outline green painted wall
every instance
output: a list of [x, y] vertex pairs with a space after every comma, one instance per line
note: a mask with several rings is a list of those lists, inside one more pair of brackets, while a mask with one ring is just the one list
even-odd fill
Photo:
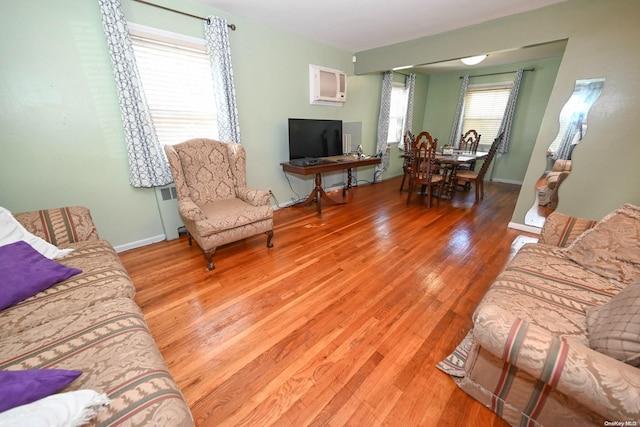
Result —
[[51, 2], [44, 0], [32, 0], [28, 2], [3, 2], [0, 8], [0, 102], [2, 113], [0, 120], [1, 135], [0, 204], [14, 212], [51, 207], [79, 204], [89, 206], [101, 233], [116, 245], [161, 234], [162, 230], [153, 191], [133, 188], [128, 184], [128, 168], [122, 127], [111, 67], [96, 1], [66, 0]]
[[[90, 207], [101, 235], [117, 247], [157, 239], [163, 232], [154, 189], [134, 189], [128, 183], [128, 162], [115, 87], [97, 0], [30, 0], [26, 2], [3, 2], [0, 6], [0, 105], [2, 109], [0, 145], [0, 205], [15, 212], [50, 207], [79, 204]], [[366, 152], [374, 152], [381, 83], [381, 75], [353, 76], [352, 53], [335, 48], [213, 10], [200, 4], [184, 0], [156, 0], [160, 4], [200, 16], [212, 14], [221, 16], [236, 24], [238, 29], [230, 34], [242, 140], [247, 151], [248, 183], [258, 188], [271, 188], [281, 204], [289, 201], [294, 196], [279, 164], [288, 159], [287, 117], [340, 119], [349, 122], [362, 122], [362, 141]], [[344, 70], [349, 74], [348, 101], [343, 107], [309, 105], [308, 82], [308, 64], [316, 64]], [[202, 21], [127, 0], [122, 0], [125, 16], [131, 21], [189, 35], [203, 37]], [[313, 188], [313, 180], [291, 177], [291, 184], [298, 193], [305, 195]], [[373, 168], [363, 168], [358, 177], [372, 180]]]
[[[536, 70], [531, 72], [525, 72], [522, 82], [513, 126], [511, 142], [508, 152], [495, 159], [487, 178], [491, 177], [498, 181], [519, 184], [523, 181], [550, 93], [553, 86], [561, 58], [550, 59], [518, 63], [499, 67], [474, 68], [469, 71], [469, 75], [476, 75], [507, 72], [522, 68]], [[461, 83], [460, 77], [462, 72], [434, 74], [431, 78], [431, 87], [427, 101], [424, 120], [425, 127], [433, 136], [438, 138], [440, 146], [448, 143], [451, 134], [451, 130]], [[470, 79], [470, 84], [479, 84], [512, 81], [515, 74], [501, 74], [492, 76], [474, 77]], [[480, 140], [486, 145], [492, 142], [488, 140]]]
[[[414, 103], [412, 125], [411, 129], [415, 136], [423, 130], [423, 122], [429, 89], [430, 75], [417, 74], [414, 91]], [[389, 156], [390, 160], [388, 168], [383, 174], [383, 180], [403, 175], [403, 163], [402, 152], [395, 146], [389, 148]], [[394, 80], [399, 81], [403, 81], [404, 77], [397, 72], [394, 76]], [[380, 78], [379, 86], [382, 83]]]
[[[640, 170], [636, 167], [640, 146], [632, 137], [630, 129], [640, 115], [640, 79], [640, 54], [636, 45], [640, 37], [640, 2], [633, 0], [571, 0], [549, 7], [386, 48], [358, 53], [353, 76], [352, 53], [314, 42], [257, 23], [224, 14], [188, 0], [156, 0], [161, 4], [198, 15], [218, 14], [239, 26], [231, 36], [242, 139], [248, 153], [249, 185], [271, 189], [282, 204], [294, 196], [279, 164], [288, 157], [286, 121], [287, 117], [336, 118], [348, 122], [362, 122], [362, 142], [366, 152], [375, 152], [381, 78], [380, 72], [396, 66], [431, 62], [566, 38], [568, 43], [548, 100], [524, 178], [524, 183], [512, 220], [519, 224], [534, 201], [533, 184], [545, 167], [546, 148], [557, 132], [559, 111], [569, 97], [576, 79], [602, 77], [606, 78], [604, 92], [589, 113], [589, 132], [574, 154], [575, 166], [572, 175], [561, 187], [559, 211], [597, 219], [624, 202], [640, 204]], [[32, 0], [0, 3], [0, 129], [0, 205], [15, 212], [56, 206], [80, 204], [90, 207], [102, 236], [117, 246], [148, 240], [163, 234], [153, 189], [135, 189], [128, 185], [128, 166], [117, 98], [97, 1], [75, 0]], [[344, 107], [310, 106], [308, 100], [308, 67], [310, 63], [341, 69], [350, 74], [348, 100]], [[124, 0], [125, 15], [134, 22], [197, 36], [203, 34], [200, 21]], [[430, 127], [446, 137], [450, 131], [450, 122], [431, 123], [438, 110], [431, 102], [440, 98], [448, 87], [440, 88], [438, 78], [418, 78], [417, 89], [424, 102], [416, 101], [413, 132]], [[295, 192], [306, 195], [313, 186], [312, 180], [290, 177]], [[397, 150], [391, 150], [392, 164], [385, 178], [402, 173]], [[359, 172], [359, 178], [372, 179], [372, 168]], [[533, 138], [535, 125], [524, 132], [522, 137]], [[496, 174], [511, 174], [496, 162]]]
[[[495, 20], [430, 37], [357, 53], [356, 73], [370, 73], [399, 66], [437, 62], [487, 52], [493, 52], [557, 40], [569, 39], [543, 117], [526, 171], [522, 188], [512, 218], [514, 224], [523, 224], [525, 214], [535, 202], [534, 184], [546, 167], [546, 149], [558, 132], [558, 115], [565, 102], [569, 99], [577, 79], [605, 77], [604, 92], [589, 112], [589, 132], [574, 153], [574, 169], [561, 188], [558, 212], [598, 219], [625, 202], [640, 205], [640, 169], [636, 166], [640, 155], [640, 144], [628, 135], [634, 132], [630, 129], [640, 116], [640, 79], [636, 78], [640, 70], [640, 52], [637, 47], [640, 34], [637, 18], [640, 14], [640, 3], [636, 0], [569, 0], [552, 6]], [[430, 97], [437, 85], [433, 81], [430, 86]]]

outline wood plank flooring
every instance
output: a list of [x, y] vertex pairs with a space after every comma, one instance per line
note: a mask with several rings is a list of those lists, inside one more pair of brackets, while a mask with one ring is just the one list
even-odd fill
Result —
[[315, 216], [315, 206], [282, 208], [274, 213], [274, 248], [266, 249], [266, 236], [261, 235], [219, 248], [214, 255], [216, 269], [209, 272], [199, 247], [189, 247], [185, 236], [119, 254], [137, 287], [136, 302], [141, 306], [153, 335], [199, 426], [448, 426], [506, 426], [504, 422], [459, 389], [450, 378], [434, 366], [449, 354], [471, 328], [471, 315], [478, 301], [508, 260], [512, 240], [522, 232], [507, 228], [519, 190], [517, 185], [486, 183], [484, 201], [474, 206], [474, 191], [457, 193], [453, 201], [438, 201], [429, 210], [415, 198], [406, 206], [406, 192], [399, 193], [399, 178], [376, 184], [360, 186], [349, 191], [347, 205], [324, 208], [322, 220]]

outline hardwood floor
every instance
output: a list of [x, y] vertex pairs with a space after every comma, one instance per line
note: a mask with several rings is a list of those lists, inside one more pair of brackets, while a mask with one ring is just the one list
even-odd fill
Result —
[[323, 208], [323, 219], [316, 218], [315, 206], [282, 208], [274, 213], [274, 248], [266, 249], [266, 237], [262, 235], [220, 248], [215, 253], [216, 270], [208, 272], [200, 248], [187, 246], [186, 237], [120, 253], [137, 289], [136, 301], [142, 308], [151, 331], [173, 375], [189, 403], [196, 423], [202, 426], [305, 426], [309, 425], [398, 426], [506, 426], [503, 421], [459, 389], [449, 377], [434, 366], [449, 354], [468, 331], [475, 306], [507, 261], [512, 240], [522, 232], [507, 228], [520, 187], [487, 182], [484, 201], [474, 206], [474, 191], [457, 193], [454, 201], [438, 201], [429, 210], [416, 199], [407, 207], [406, 192], [399, 193], [399, 178], [376, 184], [356, 187], [347, 194], [348, 205]]

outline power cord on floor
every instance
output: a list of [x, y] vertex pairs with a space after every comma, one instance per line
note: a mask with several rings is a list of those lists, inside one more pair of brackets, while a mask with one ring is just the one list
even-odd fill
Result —
[[[306, 198], [301, 196], [293, 189], [292, 184], [286, 172], [283, 173], [291, 190], [296, 196], [291, 198], [292, 204], [287, 206], [290, 206], [304, 202]], [[373, 184], [374, 182], [362, 179], [356, 181], [354, 187], [357, 187], [359, 183], [369, 184]], [[282, 208], [279, 203], [276, 197], [270, 189], [269, 191], [270, 195], [272, 196], [278, 209]]]
[[293, 205], [298, 204], [302, 202], [307, 199], [304, 197], [300, 196], [300, 194], [293, 189], [291, 182], [287, 173], [283, 171], [283, 173], [286, 179], [291, 190], [296, 196], [295, 198], [293, 197], [291, 198], [292, 204]]
[[374, 182], [362, 179], [358, 180], [357, 179], [355, 186], [357, 187], [359, 183], [373, 184]]
[[[272, 196], [275, 202], [276, 207], [279, 209], [283, 208], [281, 207], [278, 200], [271, 190], [269, 190], [270, 195]], [[296, 199], [292, 197], [291, 200], [292, 200], [292, 204], [287, 206], [291, 206], [302, 202], [306, 199], [301, 198], [297, 199]]]
[[278, 209], [282, 208], [281, 207], [279, 204], [279, 202], [275, 195], [272, 191], [273, 190], [269, 190], [269, 192], [272, 198], [273, 198]]

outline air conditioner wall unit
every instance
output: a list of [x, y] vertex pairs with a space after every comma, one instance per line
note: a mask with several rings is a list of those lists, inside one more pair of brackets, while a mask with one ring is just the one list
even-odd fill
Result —
[[326, 105], [341, 106], [346, 102], [347, 82], [347, 75], [342, 71], [310, 64], [309, 69], [310, 93], [310, 103], [316, 105]]

